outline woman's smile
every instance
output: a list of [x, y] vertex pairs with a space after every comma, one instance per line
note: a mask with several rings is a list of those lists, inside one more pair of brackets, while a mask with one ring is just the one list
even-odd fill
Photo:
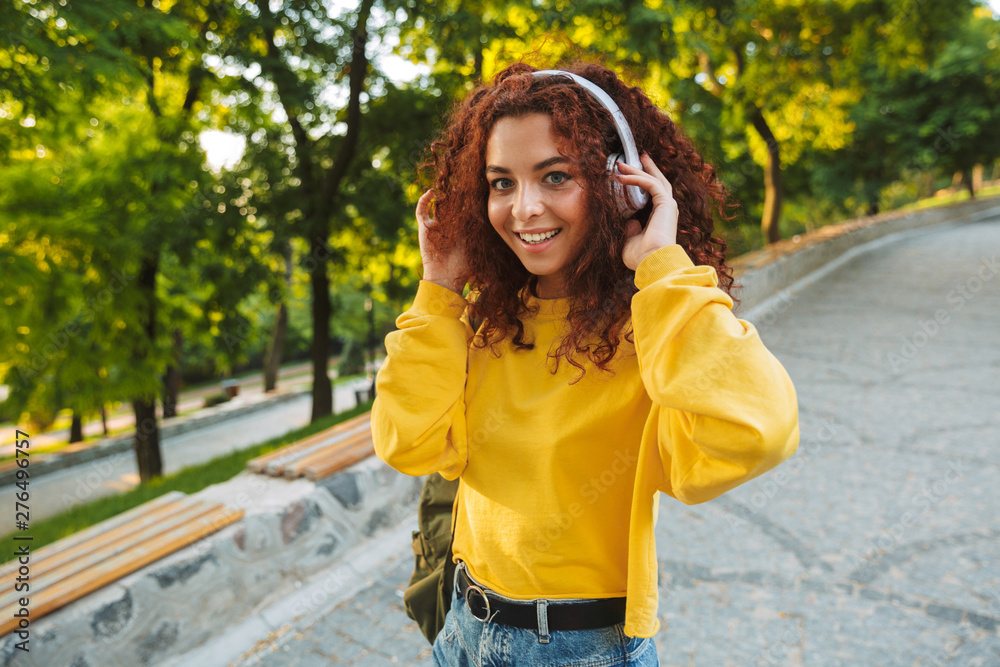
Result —
[[557, 229], [544, 232], [527, 233], [521, 232], [515, 232], [522, 242], [526, 245], [529, 252], [540, 252], [550, 245], [548, 242], [558, 235], [561, 229]]
[[527, 270], [538, 277], [537, 290], [540, 298], [566, 297], [566, 280], [585, 243], [590, 228], [583, 179], [576, 161], [562, 153], [551, 127], [551, 117], [540, 112], [522, 117], [504, 117], [496, 123], [488, 141], [486, 155], [486, 178], [489, 183], [488, 215], [492, 226], [518, 257]]

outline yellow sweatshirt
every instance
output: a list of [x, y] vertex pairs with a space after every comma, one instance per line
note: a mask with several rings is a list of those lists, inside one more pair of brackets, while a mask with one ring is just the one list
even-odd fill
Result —
[[466, 298], [435, 284], [421, 281], [413, 306], [396, 320], [398, 329], [386, 337], [387, 357], [379, 372], [371, 425], [377, 454], [393, 468], [410, 475], [442, 474], [447, 480], [461, 477], [453, 552], [467, 564], [474, 579], [513, 599], [627, 597], [625, 633], [632, 637], [653, 637], [659, 629], [655, 537], [659, 490], [689, 505], [708, 501], [779, 464], [796, 450], [799, 438], [796, 391], [781, 363], [766, 349], [753, 325], [732, 315], [732, 300], [718, 286], [715, 268], [694, 265], [680, 245], [670, 245], [649, 254], [637, 268], [631, 314], [635, 345], [623, 340], [612, 364], [613, 377], [590, 365], [581, 381], [578, 370], [563, 360], [554, 376], [548, 353], [557, 349], [564, 331], [569, 299], [530, 299], [538, 314], [524, 317], [526, 340], [536, 343], [532, 351], [517, 351], [505, 340], [500, 358], [466, 344], [474, 333], [466, 320]]

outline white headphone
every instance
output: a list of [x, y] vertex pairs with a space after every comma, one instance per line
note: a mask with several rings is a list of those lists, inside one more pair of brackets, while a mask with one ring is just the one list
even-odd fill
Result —
[[594, 83], [573, 73], [561, 70], [539, 70], [531, 73], [536, 77], [554, 75], [567, 77], [579, 84], [604, 107], [610, 112], [623, 147], [624, 157], [618, 153], [610, 154], [607, 161], [607, 170], [614, 189], [623, 205], [623, 212], [630, 214], [644, 207], [649, 199], [648, 192], [635, 185], [624, 186], [614, 175], [618, 174], [617, 162], [622, 159], [626, 164], [643, 170], [631, 130], [620, 108], [606, 92]]

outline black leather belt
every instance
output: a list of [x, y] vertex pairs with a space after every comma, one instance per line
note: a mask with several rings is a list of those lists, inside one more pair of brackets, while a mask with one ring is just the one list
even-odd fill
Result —
[[[468, 578], [464, 567], [459, 566], [457, 577], [460, 595], [466, 602], [473, 616], [479, 620], [494, 622], [513, 627], [538, 630], [538, 620], [535, 602], [513, 603], [497, 597], [490, 591], [484, 589]], [[625, 619], [626, 598], [610, 598], [586, 602], [567, 604], [547, 604], [548, 631], [591, 630], [623, 623]]]

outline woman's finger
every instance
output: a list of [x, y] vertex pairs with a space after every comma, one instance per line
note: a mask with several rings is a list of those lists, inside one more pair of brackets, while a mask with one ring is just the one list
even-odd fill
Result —
[[669, 194], [670, 192], [669, 185], [652, 175], [638, 170], [633, 167], [626, 167], [636, 171], [633, 173], [622, 173], [618, 175], [619, 180], [626, 185], [635, 185], [640, 187], [648, 192], [652, 195]]
[[653, 176], [664, 185], [669, 193], [672, 193], [672, 186], [670, 182], [662, 172], [658, 166], [647, 153], [643, 153], [640, 159], [644, 167], [645, 171]]
[[434, 220], [429, 217], [429, 207], [432, 200], [433, 190], [429, 189], [418, 200], [416, 212], [418, 221], [427, 224], [432, 224]]
[[645, 171], [632, 166], [619, 162], [619, 167], [624, 166], [626, 170], [633, 173], [620, 173], [618, 177], [625, 185], [637, 185], [645, 190], [655, 197], [673, 198], [672, 194], [673, 190], [671, 184], [650, 159]]

